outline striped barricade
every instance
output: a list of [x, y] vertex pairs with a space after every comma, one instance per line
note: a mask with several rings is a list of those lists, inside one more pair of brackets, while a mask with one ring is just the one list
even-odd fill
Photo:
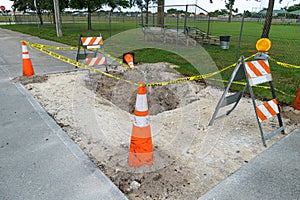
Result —
[[[102, 36], [101, 37], [101, 33], [100, 36], [92, 37], [83, 37], [81, 34], [79, 40], [77, 53], [76, 57], [76, 61], [83, 60], [84, 60], [86, 65], [94, 67], [105, 65], [106, 69], [106, 72], [108, 72], [107, 64], [107, 60], [105, 55], [104, 52], [104, 44]], [[83, 53], [82, 54], [81, 49], [83, 49]], [[101, 55], [100, 53], [99, 51], [101, 51]]]
[[[272, 81], [272, 76], [268, 60], [266, 59], [260, 59], [253, 61], [245, 62], [243, 57], [242, 57], [235, 68], [229, 80], [225, 90], [221, 98], [218, 103], [214, 113], [208, 125], [213, 125], [214, 120], [225, 115], [229, 115], [235, 108], [246, 90], [249, 86], [249, 89], [253, 104], [262, 139], [264, 146], [266, 146], [266, 141], [275, 135], [280, 132], [284, 135], [284, 129], [280, 113], [280, 110], [278, 101], [276, 98], [275, 92]], [[263, 105], [256, 106], [255, 98], [253, 93], [252, 86], [253, 86], [267, 82], [269, 83], [273, 99], [262, 104]], [[279, 128], [269, 134], [265, 136], [262, 127], [261, 123], [266, 120], [270, 118], [276, 116], [278, 117]], [[246, 85], [241, 92], [238, 92], [232, 95], [227, 95], [230, 89], [232, 82], [245, 79], [246, 81]], [[234, 106], [224, 114], [218, 117], [217, 116], [218, 112], [221, 108], [229, 105], [234, 103]], [[267, 56], [263, 56], [261, 57], [267, 58]]]

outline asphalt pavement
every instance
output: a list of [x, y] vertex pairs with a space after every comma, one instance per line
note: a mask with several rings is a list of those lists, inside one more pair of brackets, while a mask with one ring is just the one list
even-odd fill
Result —
[[[94, 165], [88, 157], [69, 137], [55, 122], [21, 84], [12, 82], [12, 78], [22, 75], [21, 40], [26, 40], [32, 42], [60, 46], [62, 45], [34, 37], [0, 28], [0, 128], [0, 199], [6, 200], [25, 199], [31, 200], [52, 199], [88, 200], [92, 199], [103, 200], [113, 199], [117, 200], [126, 198], [124, 194]], [[29, 53], [36, 74], [42, 74], [74, 70], [74, 66], [69, 65], [53, 58], [33, 49], [29, 49]]]

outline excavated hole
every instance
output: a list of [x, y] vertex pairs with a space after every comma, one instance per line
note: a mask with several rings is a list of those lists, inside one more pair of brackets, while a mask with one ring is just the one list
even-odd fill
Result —
[[[123, 81], [117, 81], [109, 77], [94, 73], [90, 73], [88, 77], [85, 81], [87, 88], [94, 91], [98, 95], [108, 100], [123, 110], [128, 112], [133, 113], [135, 107], [137, 91], [137, 86], [130, 84], [126, 83]], [[169, 85], [161, 87], [160, 86], [152, 87], [147, 87], [147, 93], [148, 107], [150, 115], [155, 115], [167, 111], [175, 109], [180, 107], [182, 103], [181, 100], [181, 95], [182, 85]], [[150, 83], [170, 80], [181, 77], [178, 72], [171, 73], [175, 77], [167, 77], [163, 74], [168, 66], [164, 65], [154, 70], [150, 68], [154, 66], [141, 67], [137, 70], [120, 69], [120, 66], [112, 68], [110, 68], [110, 74], [137, 83], [143, 81], [146, 83]], [[194, 99], [190, 99], [189, 103], [193, 101], [197, 100], [196, 96]]]

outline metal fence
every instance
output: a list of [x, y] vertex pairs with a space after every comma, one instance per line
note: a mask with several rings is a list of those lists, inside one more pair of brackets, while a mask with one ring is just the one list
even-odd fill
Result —
[[[142, 26], [150, 26], [154, 27], [157, 26], [157, 14], [148, 13], [148, 21], [146, 18], [146, 13], [137, 12], [132, 14], [120, 13], [114, 13], [92, 14], [92, 23], [107, 23], [111, 22], [114, 23], [135, 22]], [[210, 22], [228, 22], [228, 16], [210, 17], [207, 12], [203, 14], [198, 14], [190, 16], [171, 14], [165, 14], [164, 19], [164, 25], [168, 27], [176, 27], [177, 23], [181, 26], [187, 25], [188, 26], [197, 26], [205, 30], [209, 27]], [[33, 14], [28, 14], [26, 15], [22, 15], [0, 16], [0, 23], [5, 24], [24, 24], [39, 23], [37, 16]], [[61, 14], [62, 23], [83, 23], [87, 22], [87, 14], [75, 15], [64, 13]], [[273, 17], [272, 24], [293, 25], [300, 25], [300, 19], [292, 19], [281, 16], [277, 17]], [[42, 15], [42, 19], [44, 23], [54, 23], [54, 18], [52, 14], [46, 14], [48, 13]], [[253, 18], [244, 18], [245, 22], [253, 22], [264, 23], [265, 19], [264, 16]], [[232, 22], [242, 22], [242, 16], [238, 16], [236, 17], [232, 17]]]
[[[221, 32], [216, 32], [214, 28], [214, 23], [219, 22], [227, 23], [228, 19], [228, 16], [224, 16], [212, 17], [208, 15], [207, 11], [196, 5], [170, 5], [164, 7], [164, 13], [165, 11], [164, 19], [163, 29], [175, 30], [181, 33], [187, 31], [194, 31], [198, 30], [202, 34], [219, 36]], [[299, 65], [300, 56], [300, 52], [289, 52], [292, 46], [299, 45], [300, 19], [289, 19], [284, 16], [275, 16], [272, 21], [272, 24], [276, 26], [270, 30], [275, 31], [277, 25], [285, 27], [280, 29], [282, 37], [272, 38], [272, 42], [275, 44], [284, 43], [285, 49], [275, 49], [275, 57], [277, 56], [276, 51], [280, 52], [280, 56], [277, 58], [284, 62], [285, 62], [285, 58], [290, 57], [294, 65]], [[143, 12], [127, 13], [106, 13], [108, 12], [93, 13], [91, 19], [93, 24], [98, 27], [101, 27], [101, 24], [105, 23], [109, 24], [114, 23], [135, 23], [137, 27], [157, 27], [157, 7], [154, 6], [149, 8], [147, 15], [143, 10]], [[0, 24], [38, 24], [40, 19], [34, 14], [30, 15], [0, 16]], [[63, 24], [69, 23], [67, 24], [87, 23], [87, 13], [61, 13], [61, 19]], [[265, 20], [264, 16], [259, 16], [256, 18], [244, 18], [244, 22], [251, 22], [261, 24], [261, 28]], [[53, 15], [45, 13], [42, 17], [44, 24], [53, 24], [54, 20]], [[232, 17], [232, 22], [242, 22], [242, 16]], [[169, 8], [176, 8], [179, 13], [170, 13]], [[236, 38], [238, 37], [240, 30], [239, 26], [236, 26]], [[287, 40], [284, 36], [288, 34], [292, 35], [292, 39]], [[295, 32], [295, 28], [291, 29], [290, 26], [297, 27]], [[284, 50], [285, 54], [281, 55]]]

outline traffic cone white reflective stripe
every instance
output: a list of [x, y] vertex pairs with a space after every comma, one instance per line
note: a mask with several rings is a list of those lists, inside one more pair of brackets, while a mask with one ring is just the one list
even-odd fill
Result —
[[148, 111], [147, 98], [146, 94], [137, 94], [136, 103], [134, 114], [137, 116], [144, 116], [148, 115]]
[[266, 102], [262, 105], [256, 107], [256, 111], [260, 122], [270, 118], [274, 116], [279, 113], [278, 105], [278, 101], [275, 99]]
[[256, 60], [258, 61], [245, 62], [245, 66], [247, 73], [249, 81], [249, 84], [252, 86], [258, 84], [264, 83], [265, 82], [272, 81], [272, 77], [269, 65], [268, 60]]
[[26, 44], [24, 44], [26, 43], [22, 44], [22, 58], [25, 59], [29, 59], [29, 57], [30, 59], [29, 54]]
[[106, 64], [106, 58], [104, 57], [98, 57], [94, 58], [86, 58], [86, 64], [89, 66], [94, 66]]
[[131, 67], [129, 68], [134, 68], [134, 66], [133, 62], [129, 62], [128, 65]]
[[103, 40], [102, 37], [83, 37], [81, 38], [82, 44], [83, 46], [87, 46], [87, 48], [99, 48], [101, 44], [102, 45], [103, 44]]
[[149, 121], [149, 117], [147, 113], [147, 116], [137, 116], [137, 114], [134, 118], [134, 125], [138, 127], [145, 127], [150, 125]]

